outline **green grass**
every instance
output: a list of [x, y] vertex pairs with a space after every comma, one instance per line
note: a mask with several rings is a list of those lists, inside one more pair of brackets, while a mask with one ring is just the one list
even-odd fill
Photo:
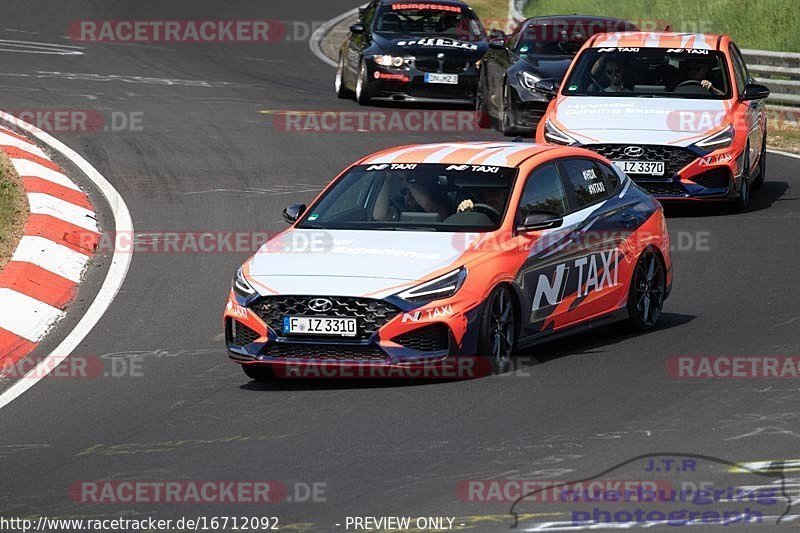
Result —
[[3, 153], [0, 157], [0, 268], [3, 267], [13, 253], [20, 236], [22, 225], [27, 214], [27, 202], [18, 177], [12, 168], [6, 156]]
[[487, 27], [497, 28], [503, 25], [499, 22], [504, 22], [508, 20], [508, 0], [466, 0], [469, 4], [476, 12]]
[[[800, 41], [797, 37], [797, 32], [800, 27], [800, 0], [762, 0], [751, 2], [736, 0], [574, 0], [567, 2], [560, 0], [532, 0], [525, 11], [527, 16], [566, 14], [606, 15], [630, 20], [649, 30], [662, 30], [664, 21], [669, 22], [673, 31], [681, 31], [729, 34], [741, 48], [800, 52]], [[492, 3], [507, 5], [503, 0], [496, 0]]]

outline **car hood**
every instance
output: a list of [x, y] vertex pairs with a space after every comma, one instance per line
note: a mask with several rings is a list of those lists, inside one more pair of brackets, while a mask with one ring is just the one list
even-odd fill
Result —
[[436, 271], [454, 263], [463, 252], [458, 245], [460, 234], [436, 232], [332, 230], [293, 229], [282, 234], [265, 244], [246, 265], [247, 276], [262, 295], [274, 293], [287, 294], [357, 296], [385, 297], [413, 285]]
[[407, 36], [402, 38], [388, 37], [384, 34], [375, 34], [375, 43], [385, 54], [404, 56], [411, 55], [415, 57], [434, 57], [443, 52], [447, 58], [453, 59], [476, 60], [483, 56], [488, 48], [488, 44], [485, 40], [474, 42], [464, 41], [446, 37], [435, 37]]
[[677, 146], [687, 146], [716, 130], [726, 122], [727, 113], [724, 100], [712, 100], [664, 98], [590, 97], [563, 97], [556, 104], [553, 116], [559, 126], [566, 128], [567, 132], [583, 144], [610, 143], [669, 144]]
[[556, 56], [528, 55], [521, 58], [517, 64], [519, 70], [524, 70], [535, 74], [542, 79], [555, 78], [553, 79], [561, 80], [566, 72], [573, 58], [564, 56]]

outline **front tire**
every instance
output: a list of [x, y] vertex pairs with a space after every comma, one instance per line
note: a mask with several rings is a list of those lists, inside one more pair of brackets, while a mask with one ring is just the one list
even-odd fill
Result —
[[358, 104], [363, 106], [368, 105], [370, 101], [368, 73], [366, 62], [362, 59], [359, 70], [359, 73], [356, 85], [355, 93], [355, 97]]
[[741, 182], [739, 195], [734, 201], [734, 207], [737, 212], [744, 212], [750, 203], [751, 181], [749, 174], [750, 170], [749, 142], [746, 147], [745, 160], [743, 166], [744, 167], [741, 174]]
[[765, 181], [766, 176], [767, 154], [767, 140], [766, 133], [765, 131], [763, 139], [761, 152], [759, 160], [759, 174], [757, 178], [753, 181], [751, 185], [751, 189], [754, 190], [758, 189], [762, 187]]
[[513, 121], [513, 111], [511, 108], [511, 102], [508, 85], [505, 85], [504, 87], [501, 105], [501, 118], [500, 120], [502, 133], [506, 136], [512, 136], [516, 135], [517, 131]]
[[481, 323], [481, 330], [479, 340], [479, 355], [488, 357], [492, 374], [500, 374], [509, 370], [512, 356], [516, 341], [516, 314], [513, 295], [509, 287], [505, 286], [498, 286], [490, 295], [485, 303]]
[[251, 379], [258, 382], [265, 382], [272, 381], [275, 377], [273, 369], [269, 366], [242, 364], [242, 368], [245, 374]]
[[486, 97], [485, 83], [483, 79], [483, 75], [481, 75], [479, 79], [478, 86], [476, 92], [476, 98], [475, 107], [477, 115], [478, 127], [482, 129], [488, 129], [491, 125], [491, 118]]
[[663, 305], [666, 295], [666, 270], [659, 253], [649, 247], [640, 256], [637, 262], [632, 276], [627, 305], [628, 317], [628, 324], [635, 330], [640, 332], [649, 330], [655, 327], [662, 313]]

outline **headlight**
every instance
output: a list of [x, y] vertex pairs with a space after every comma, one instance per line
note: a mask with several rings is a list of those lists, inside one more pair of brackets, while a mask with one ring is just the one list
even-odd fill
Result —
[[714, 150], [731, 146], [735, 131], [732, 125], [728, 125], [728, 127], [721, 131], [697, 142], [696, 146], [707, 149]]
[[402, 67], [405, 63], [405, 59], [403, 57], [387, 55], [374, 55], [373, 58], [376, 64], [385, 67], [389, 67], [398, 68]]
[[522, 71], [519, 75], [519, 79], [522, 86], [531, 91], [535, 91], [535, 84], [540, 81], [540, 78], [530, 73]]
[[553, 125], [549, 119], [545, 122], [544, 131], [544, 136], [546, 140], [554, 144], [569, 145], [577, 144], [577, 140], [571, 137]]
[[398, 294], [398, 297], [408, 301], [426, 301], [444, 298], [452, 296], [460, 289], [466, 278], [467, 273], [465, 266], [439, 277], [416, 286]]
[[234, 293], [240, 297], [245, 299], [255, 294], [256, 290], [252, 287], [245, 277], [240, 267], [237, 271], [233, 279], [232, 286]]

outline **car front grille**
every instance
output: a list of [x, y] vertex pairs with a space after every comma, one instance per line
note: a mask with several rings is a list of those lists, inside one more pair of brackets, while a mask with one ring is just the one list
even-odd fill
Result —
[[392, 341], [405, 347], [414, 350], [426, 352], [448, 350], [450, 337], [448, 327], [443, 324], [432, 324], [403, 334], [392, 339]]
[[[663, 161], [665, 165], [665, 177], [671, 177], [684, 167], [696, 159], [699, 156], [687, 148], [658, 145], [616, 144], [589, 144], [582, 147], [595, 151], [613, 161], [633, 160], [642, 161]], [[645, 151], [636, 157], [628, 156], [624, 152], [630, 146], [641, 147]], [[641, 175], [631, 174], [629, 175], [636, 180]]]
[[309, 302], [317, 298], [316, 296], [276, 296], [261, 298], [249, 307], [276, 333], [280, 336], [284, 336], [283, 325], [284, 316], [314, 317], [357, 318], [357, 336], [346, 338], [350, 340], [366, 340], [398, 314], [400, 310], [384, 301], [374, 299], [351, 297], [323, 297], [331, 302], [332, 306], [329, 310], [322, 312], [312, 311], [309, 307]]
[[435, 73], [446, 73], [457, 74], [466, 71], [469, 67], [469, 61], [449, 59], [440, 60], [436, 58], [417, 58], [414, 63], [417, 69], [422, 72]]
[[387, 360], [387, 356], [378, 346], [366, 345], [327, 344], [281, 343], [270, 343], [262, 354], [271, 357], [280, 357], [290, 359], [321, 361], [358, 361], [383, 362]]

